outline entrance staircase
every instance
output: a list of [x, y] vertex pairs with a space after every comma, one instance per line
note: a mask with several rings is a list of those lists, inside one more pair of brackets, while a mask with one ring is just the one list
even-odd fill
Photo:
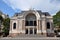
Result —
[[33, 34], [35, 35], [31, 34], [29, 35], [27, 34], [21, 34], [23, 35], [19, 35], [15, 37], [21, 37], [19, 38], [23, 37], [21, 38], [28, 37], [35, 37], [33, 38], [38, 37], [46, 37], [43, 35], [37, 35]]

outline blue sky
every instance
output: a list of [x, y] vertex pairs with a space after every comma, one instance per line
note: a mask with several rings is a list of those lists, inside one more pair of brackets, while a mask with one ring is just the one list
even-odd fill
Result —
[[17, 9], [15, 10], [13, 9], [2, 0], [0, 0], [0, 12], [1, 10], [4, 14], [8, 14], [10, 17], [14, 15], [14, 13], [16, 13], [22, 11]]
[[0, 10], [4, 13], [9, 15], [10, 17], [14, 15], [14, 13], [19, 12], [23, 10], [28, 10], [30, 8], [34, 8], [36, 10], [40, 10], [44, 12], [48, 12], [52, 15], [56, 14], [56, 11], [57, 13], [60, 9], [60, 0], [0, 0]]

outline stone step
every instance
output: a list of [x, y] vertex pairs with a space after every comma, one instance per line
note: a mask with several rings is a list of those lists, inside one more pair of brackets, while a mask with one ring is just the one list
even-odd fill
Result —
[[46, 37], [43, 35], [23, 35], [25, 34], [16, 36], [17, 37]]
[[60, 40], [60, 38], [54, 37], [36, 37], [32, 38], [34, 37], [28, 38], [24, 38], [26, 37], [22, 38], [18, 37], [12, 38], [7, 37], [5, 38], [0, 38], [0, 40]]

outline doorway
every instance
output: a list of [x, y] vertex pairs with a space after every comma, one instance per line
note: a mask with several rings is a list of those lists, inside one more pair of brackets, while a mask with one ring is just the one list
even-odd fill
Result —
[[33, 30], [34, 29], [30, 28], [30, 34], [33, 34]]
[[37, 34], [37, 29], [34, 29], [34, 34]]
[[28, 29], [26, 29], [25, 32], [25, 34], [28, 34]]

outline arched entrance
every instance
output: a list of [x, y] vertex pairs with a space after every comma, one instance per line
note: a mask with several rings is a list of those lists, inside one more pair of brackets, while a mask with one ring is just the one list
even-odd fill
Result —
[[25, 23], [25, 28], [26, 26], [25, 33], [28, 34], [36, 34], [37, 32], [37, 27], [36, 29], [37, 24], [36, 17], [33, 13], [29, 13], [26, 17], [25, 20], [26, 18]]

